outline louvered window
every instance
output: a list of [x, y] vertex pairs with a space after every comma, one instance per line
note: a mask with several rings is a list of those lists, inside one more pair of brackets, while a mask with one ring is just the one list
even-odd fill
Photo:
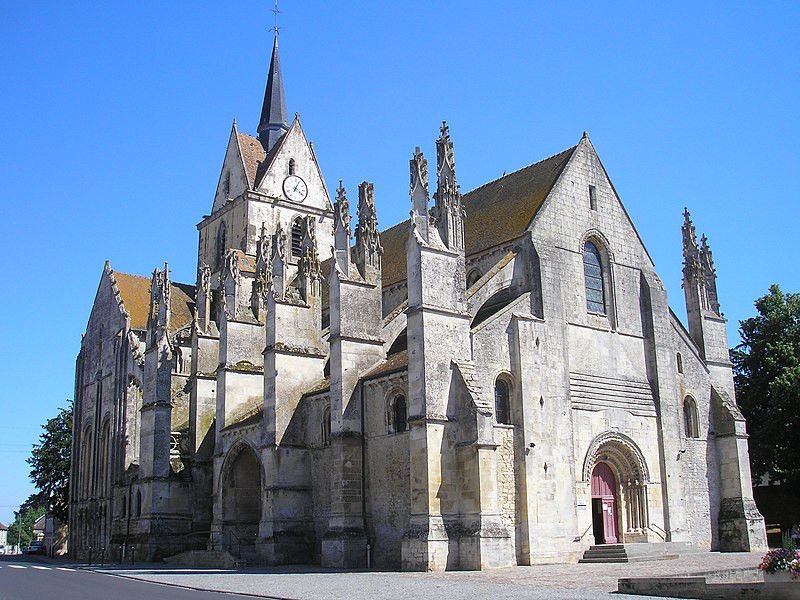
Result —
[[291, 233], [291, 248], [292, 256], [296, 258], [300, 257], [302, 250], [302, 246], [304, 234], [304, 228], [303, 221], [299, 218], [293, 222]]
[[587, 310], [592, 313], [602, 314], [606, 314], [606, 305], [605, 300], [602, 262], [600, 253], [596, 246], [591, 242], [587, 241], [584, 246], [583, 257]]

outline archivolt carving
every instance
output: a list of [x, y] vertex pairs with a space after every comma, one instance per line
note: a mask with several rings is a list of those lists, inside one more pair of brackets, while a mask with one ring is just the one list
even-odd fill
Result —
[[622, 433], [610, 431], [598, 435], [590, 445], [585, 458], [582, 473], [584, 482], [590, 481], [592, 472], [596, 463], [601, 461], [609, 463], [614, 466], [620, 476], [624, 478], [634, 480], [644, 484], [650, 482], [650, 475], [643, 455], [634, 441]]

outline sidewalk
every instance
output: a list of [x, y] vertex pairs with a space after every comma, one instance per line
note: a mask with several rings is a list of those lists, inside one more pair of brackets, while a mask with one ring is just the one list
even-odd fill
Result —
[[228, 592], [271, 598], [298, 600], [322, 600], [346, 598], [350, 600], [372, 600], [376, 598], [443, 600], [472, 600], [476, 598], [510, 599], [597, 600], [646, 597], [610, 595], [617, 589], [617, 580], [622, 577], [641, 577], [677, 576], [718, 570], [752, 568], [758, 565], [761, 555], [752, 553], [698, 553], [672, 560], [622, 564], [566, 564], [517, 567], [481, 572], [459, 571], [440, 573], [341, 571], [311, 566], [297, 566], [266, 568], [249, 568], [237, 570], [172, 567], [165, 564], [144, 564], [132, 566], [90, 567], [97, 572], [164, 584], [204, 590]]

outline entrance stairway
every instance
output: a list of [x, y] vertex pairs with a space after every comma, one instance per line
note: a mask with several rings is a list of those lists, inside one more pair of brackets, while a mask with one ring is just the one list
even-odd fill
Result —
[[665, 542], [661, 543], [641, 543], [593, 545], [585, 551], [578, 563], [625, 563], [677, 559], [680, 554], [684, 554], [694, 551], [688, 544], [677, 542]]

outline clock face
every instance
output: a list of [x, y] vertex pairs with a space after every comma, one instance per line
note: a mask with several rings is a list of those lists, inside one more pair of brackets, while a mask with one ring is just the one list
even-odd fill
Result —
[[308, 194], [308, 190], [307, 185], [303, 179], [296, 175], [288, 175], [283, 182], [283, 190], [286, 197], [290, 201], [299, 203], [304, 201]]

